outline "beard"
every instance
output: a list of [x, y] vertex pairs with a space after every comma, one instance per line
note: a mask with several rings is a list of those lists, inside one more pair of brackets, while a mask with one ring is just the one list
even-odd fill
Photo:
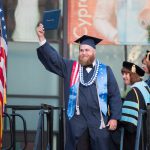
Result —
[[78, 58], [79, 64], [81, 64], [83, 66], [91, 65], [94, 61], [95, 59], [95, 55], [93, 54], [89, 56], [80, 56], [80, 54]]

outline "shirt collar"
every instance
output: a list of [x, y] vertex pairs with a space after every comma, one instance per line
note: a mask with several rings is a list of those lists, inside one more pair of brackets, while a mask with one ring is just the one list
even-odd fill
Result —
[[[88, 68], [87, 66], [86, 70], [88, 73], [93, 69], [89, 67]], [[93, 68], [95, 66], [96, 62], [96, 60], [94, 60], [92, 64], [93, 64]]]

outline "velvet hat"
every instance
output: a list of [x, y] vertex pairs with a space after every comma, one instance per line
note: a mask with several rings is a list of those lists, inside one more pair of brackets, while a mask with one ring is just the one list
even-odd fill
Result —
[[140, 76], [142, 76], [140, 77], [144, 76], [145, 73], [144, 70], [135, 64], [127, 61], [124, 61], [122, 65], [123, 65], [123, 67], [129, 70], [134, 73], [136, 73]]

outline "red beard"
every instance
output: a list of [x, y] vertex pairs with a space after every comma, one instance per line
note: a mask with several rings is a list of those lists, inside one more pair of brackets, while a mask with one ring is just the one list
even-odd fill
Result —
[[85, 56], [79, 55], [78, 59], [79, 63], [83, 66], [86, 66], [92, 64], [95, 59], [95, 55], [93, 54], [90, 56]]

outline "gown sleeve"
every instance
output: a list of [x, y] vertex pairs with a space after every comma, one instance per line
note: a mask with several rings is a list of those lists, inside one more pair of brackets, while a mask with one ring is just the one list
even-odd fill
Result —
[[117, 82], [113, 73], [110, 67], [107, 67], [108, 81], [108, 102], [110, 109], [110, 119], [114, 119], [119, 120], [121, 118], [121, 114], [122, 102], [119, 89]]
[[53, 47], [46, 42], [46, 43], [37, 49], [37, 54], [39, 59], [48, 71], [52, 72], [64, 78], [66, 75], [67, 77], [68, 72], [68, 68], [72, 66], [70, 65], [74, 62], [73, 61], [66, 59], [64, 59], [61, 55], [60, 56], [57, 52]]
[[126, 117], [126, 121], [124, 118], [121, 122], [123, 126], [127, 131], [128, 129], [128, 132], [132, 133], [136, 131], [137, 125], [133, 123], [137, 122], [138, 118], [138, 113], [139, 109], [138, 106], [139, 104], [135, 93], [133, 89], [131, 89], [128, 93], [124, 100], [123, 104], [122, 113], [122, 117]]

